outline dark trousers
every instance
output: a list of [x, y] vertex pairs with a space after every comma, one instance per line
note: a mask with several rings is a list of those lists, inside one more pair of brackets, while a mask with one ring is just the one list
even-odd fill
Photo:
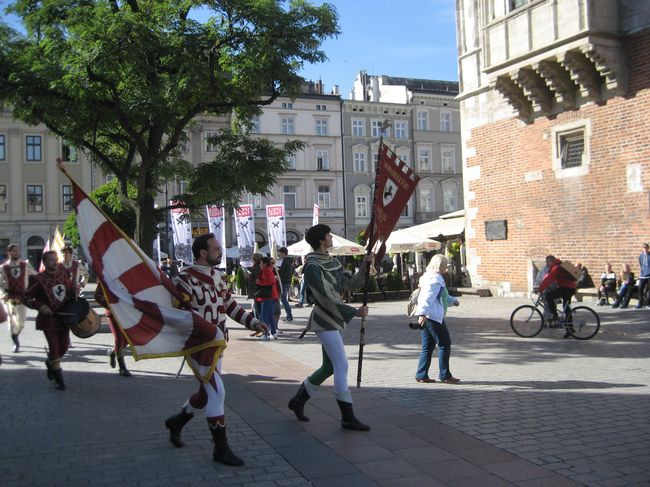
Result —
[[555, 301], [556, 299], [561, 298], [563, 302], [563, 307], [565, 308], [573, 295], [574, 295], [576, 290], [571, 288], [563, 288], [561, 287], [554, 290], [550, 291], [546, 293], [545, 298], [548, 309], [552, 314], [554, 318], [558, 318], [557, 309]]
[[648, 285], [648, 281], [650, 281], [650, 278], [646, 277], [647, 278], [643, 278], [639, 279], [638, 294], [638, 307], [639, 307], [643, 306], [644, 296], [646, 289]]
[[281, 303], [284, 308], [287, 320], [293, 320], [292, 311], [288, 299], [291, 283], [283, 283], [282, 288]]

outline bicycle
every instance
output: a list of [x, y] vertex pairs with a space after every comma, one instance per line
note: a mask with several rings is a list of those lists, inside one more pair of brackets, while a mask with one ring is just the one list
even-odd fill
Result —
[[568, 301], [561, 311], [557, 322], [545, 318], [542, 311], [546, 311], [546, 305], [543, 299], [543, 294], [539, 294], [536, 300], [531, 296], [534, 305], [523, 305], [516, 308], [511, 314], [510, 323], [512, 330], [518, 335], [524, 338], [532, 338], [539, 334], [544, 327], [553, 328], [565, 328], [568, 334], [579, 340], [588, 340], [598, 333], [600, 326], [600, 318], [594, 310], [585, 306], [571, 307]]

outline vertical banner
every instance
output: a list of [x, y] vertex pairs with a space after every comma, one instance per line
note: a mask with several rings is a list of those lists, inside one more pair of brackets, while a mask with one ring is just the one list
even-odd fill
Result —
[[274, 244], [277, 248], [286, 247], [286, 236], [285, 213], [285, 209], [284, 204], [279, 204], [275, 205], [266, 205], [267, 231], [270, 249]]
[[154, 241], [154, 243], [153, 256], [157, 265], [160, 266], [161, 264], [160, 243], [160, 235], [159, 233]]
[[226, 252], [225, 226], [224, 217], [225, 217], [224, 208], [220, 206], [208, 205], [206, 208], [206, 212], [208, 223], [209, 233], [214, 234], [216, 240], [220, 243], [223, 253], [219, 268], [225, 269], [227, 265]]
[[[175, 208], [170, 210], [171, 216], [171, 220], [173, 231], [173, 237], [174, 255], [175, 259], [183, 261], [185, 265], [193, 265], [192, 246], [192, 237], [190, 213], [189, 209], [185, 208]], [[170, 201], [171, 206], [178, 204], [178, 201]]]
[[252, 267], [253, 263], [252, 257], [254, 249], [255, 241], [254, 214], [252, 205], [249, 204], [245, 205], [241, 205], [239, 209], [235, 209], [234, 213], [236, 234], [237, 234], [237, 242], [240, 255], [240, 264], [245, 267]]
[[319, 220], [320, 208], [318, 204], [314, 204], [313, 211], [313, 215], [312, 226], [319, 224]]

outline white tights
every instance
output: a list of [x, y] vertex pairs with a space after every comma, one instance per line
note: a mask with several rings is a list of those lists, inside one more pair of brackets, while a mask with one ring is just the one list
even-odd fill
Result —
[[348, 385], [348, 362], [342, 338], [340, 331], [335, 330], [333, 331], [321, 331], [315, 332], [332, 363], [334, 371], [334, 384], [337, 399], [347, 402], [352, 403], [352, 400]]

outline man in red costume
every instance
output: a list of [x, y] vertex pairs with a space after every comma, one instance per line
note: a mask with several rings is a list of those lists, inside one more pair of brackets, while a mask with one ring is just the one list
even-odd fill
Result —
[[25, 294], [24, 303], [30, 308], [38, 310], [36, 321], [36, 329], [43, 331], [49, 347], [46, 363], [48, 379], [55, 381], [56, 389], [65, 390], [65, 386], [60, 361], [68, 349], [70, 343], [69, 328], [63, 324], [56, 314], [66, 303], [76, 295], [76, 287], [71, 281], [66, 270], [58, 264], [56, 251], [48, 251], [43, 254], [43, 262], [45, 269], [36, 275], [30, 277], [29, 287]]
[[[208, 321], [219, 327], [227, 338], [227, 331], [225, 325], [227, 316], [242, 324], [248, 329], [260, 331], [264, 333], [268, 332], [268, 326], [243, 309], [232, 297], [229, 291], [225, 277], [216, 266], [221, 262], [222, 249], [212, 233], [196, 237], [192, 249], [195, 261], [194, 265], [185, 267], [173, 278], [177, 288], [194, 311]], [[213, 374], [207, 383], [201, 383], [199, 391], [187, 399], [179, 413], [168, 418], [165, 423], [170, 432], [170, 442], [177, 447], [182, 447], [181, 430], [192, 418], [195, 410], [204, 410], [205, 415], [215, 444], [213, 454], [214, 461], [235, 466], [242, 466], [245, 462], [232, 452], [227, 442], [224, 406], [225, 394], [221, 373], [222, 358], [220, 356]], [[194, 371], [208, 368], [213, 360], [212, 355], [198, 353], [187, 357]]]
[[23, 296], [27, 288], [29, 277], [37, 273], [28, 262], [20, 260], [20, 247], [15, 244], [11, 244], [6, 248], [9, 256], [8, 261], [3, 264], [0, 273], [0, 298], [7, 306], [7, 310], [10, 334], [14, 345], [13, 352], [18, 353], [20, 348], [19, 335], [24, 327], [26, 315], [26, 309], [23, 303]]

